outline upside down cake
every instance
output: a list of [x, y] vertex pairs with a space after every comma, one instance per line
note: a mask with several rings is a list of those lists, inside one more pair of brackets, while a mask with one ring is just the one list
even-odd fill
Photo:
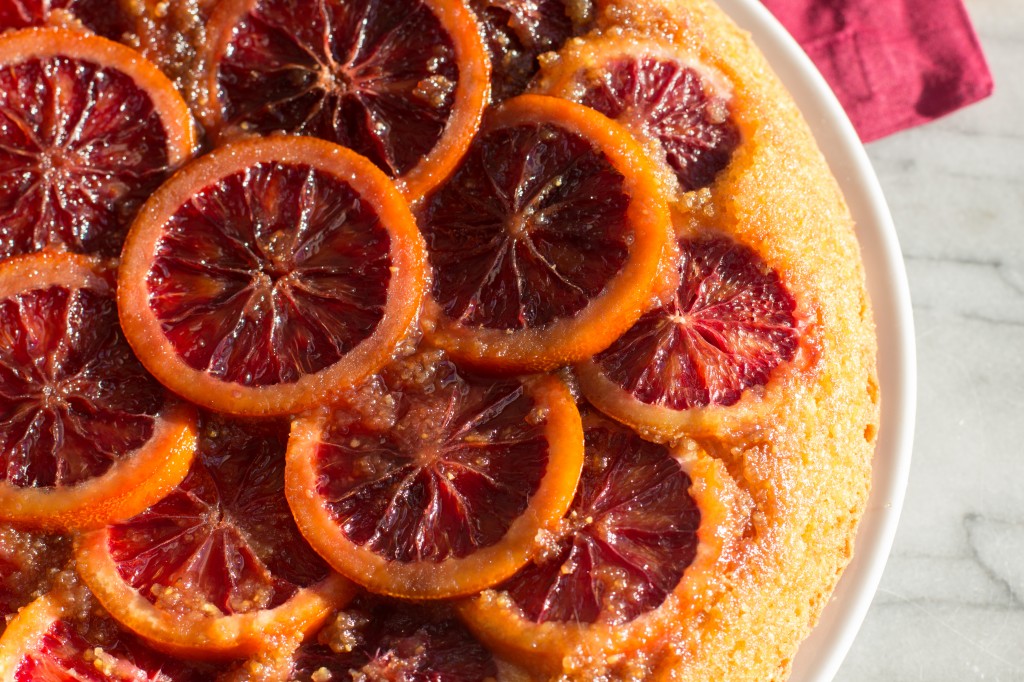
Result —
[[848, 561], [867, 496], [878, 423], [875, 335], [854, 228], [840, 191], [792, 100], [746, 34], [708, 0], [0, 0], [0, 610], [0, 680], [436, 681], [527, 680], [783, 680]]

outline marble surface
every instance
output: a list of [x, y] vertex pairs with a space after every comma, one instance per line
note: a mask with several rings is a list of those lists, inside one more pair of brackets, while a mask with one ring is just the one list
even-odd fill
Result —
[[840, 682], [923, 680], [933, 682], [979, 680], [1006, 682], [1024, 680], [1024, 4], [1018, 0], [966, 0], [996, 79], [995, 96], [938, 122], [867, 145], [892, 210], [906, 260], [915, 314], [919, 369], [919, 403], [912, 471], [899, 530], [882, 582], [862, 628], [835, 681]]

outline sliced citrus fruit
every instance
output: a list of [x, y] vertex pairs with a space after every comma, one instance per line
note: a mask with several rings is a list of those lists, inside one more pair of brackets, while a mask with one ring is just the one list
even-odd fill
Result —
[[138, 513], [170, 491], [185, 475], [195, 451], [195, 413], [192, 408], [172, 399], [135, 359], [119, 328], [111, 276], [87, 256], [45, 252], [9, 259], [0, 265], [0, 520], [42, 528], [76, 528], [100, 525]]
[[584, 39], [566, 50], [545, 70], [541, 90], [546, 93], [571, 99], [593, 108], [622, 123], [658, 158], [668, 165], [684, 193], [710, 186], [729, 162], [741, 138], [738, 126], [731, 119], [731, 87], [723, 75], [696, 60], [681, 57], [678, 49], [649, 41], [618, 35]]
[[434, 273], [429, 338], [461, 361], [489, 369], [528, 371], [549, 369], [588, 357], [604, 349], [638, 319], [652, 291], [671, 228], [667, 206], [649, 161], [625, 129], [592, 109], [551, 97], [525, 95], [506, 101], [490, 119], [455, 175], [424, 202], [419, 215]]
[[523, 93], [530, 81], [539, 69], [538, 57], [545, 52], [558, 50], [571, 36], [580, 34], [590, 22], [594, 11], [593, 3], [588, 0], [537, 0], [529, 3], [518, 0], [471, 0], [470, 5], [480, 22], [491, 59], [492, 101], [501, 101]]
[[645, 441], [624, 427], [594, 414], [585, 414], [586, 460], [575, 500], [561, 528], [547, 537], [545, 552], [503, 584], [461, 604], [460, 613], [480, 639], [510, 660], [523, 661], [550, 672], [572, 672], [575, 665], [598, 671], [619, 652], [649, 650], [657, 645], [669, 627], [684, 627], [689, 614], [697, 608], [715, 577], [715, 568], [735, 521], [731, 506], [735, 485], [719, 461], [692, 450], [671, 451], [663, 446]]
[[756, 423], [756, 417], [766, 409], [766, 386], [778, 368], [794, 358], [801, 343], [795, 301], [777, 274], [752, 249], [724, 236], [711, 235], [680, 239], [679, 286], [672, 298], [647, 313], [609, 348], [577, 368], [581, 387], [590, 401], [602, 411], [631, 426], [667, 440], [685, 434], [722, 433], [743, 423]]
[[132, 30], [132, 23], [128, 15], [117, 0], [0, 0], [0, 31], [47, 25], [56, 25], [78, 22], [98, 34], [113, 40], [120, 40]]
[[221, 148], [189, 165], [162, 187], [143, 208], [128, 237], [119, 274], [118, 304], [125, 333], [142, 362], [165, 385], [198, 404], [223, 412], [245, 415], [287, 414], [307, 409], [333, 398], [386, 363], [419, 314], [426, 267], [422, 240], [406, 202], [388, 178], [368, 161], [347, 149], [319, 139], [276, 136], [241, 142]]
[[206, 123], [214, 133], [289, 131], [323, 138], [347, 146], [364, 155], [401, 183], [410, 198], [419, 197], [449, 174], [470, 143], [488, 100], [490, 65], [476, 21], [460, 0], [317, 0], [301, 13], [290, 0], [226, 0], [215, 11], [210, 22], [210, 49], [207, 59], [207, 85], [212, 101]]
[[109, 618], [93, 612], [87, 600], [78, 601], [61, 592], [51, 592], [34, 601], [14, 619], [0, 640], [0, 680], [18, 682], [208, 682], [217, 672], [212, 666], [178, 660], [150, 649], [136, 638], [119, 630]]
[[54, 28], [34, 28], [0, 35], [0, 257], [36, 251], [48, 245], [59, 245], [75, 251], [111, 256], [118, 254], [126, 231], [139, 206], [173, 169], [189, 157], [196, 142], [196, 132], [187, 106], [170, 81], [134, 50], [94, 35]]
[[383, 376], [388, 390], [373, 404], [390, 404], [395, 419], [391, 425], [348, 409], [305, 417], [294, 423], [288, 449], [287, 494], [301, 532], [335, 569], [374, 592], [425, 600], [469, 594], [507, 578], [528, 561], [535, 549], [537, 533], [558, 523], [572, 499], [582, 462], [582, 435], [577, 409], [566, 385], [554, 376], [502, 381], [477, 380], [460, 374], [450, 362], [442, 360], [423, 372], [394, 371]]
[[361, 597], [329, 622], [316, 639], [299, 645], [292, 644], [289, 651], [280, 653], [272, 663], [246, 664], [249, 675], [227, 679], [244, 679], [248, 682], [331, 680], [348, 680], [420, 682], [484, 682], [498, 679], [498, 666], [491, 653], [480, 644], [446, 607], [424, 606]]
[[70, 556], [70, 539], [64, 536], [18, 530], [4, 524], [0, 529], [0, 632], [19, 609], [48, 591], [57, 575], [65, 566]]
[[274, 422], [248, 423], [207, 416], [203, 425], [197, 459], [185, 480], [167, 497], [128, 521], [82, 534], [76, 539], [76, 561], [83, 580], [115, 619], [159, 648], [186, 655], [212, 657], [250, 655], [276, 634], [300, 635], [315, 630], [333, 610], [345, 604], [355, 590], [348, 581], [332, 573], [299, 535], [284, 496], [284, 459], [288, 425]]

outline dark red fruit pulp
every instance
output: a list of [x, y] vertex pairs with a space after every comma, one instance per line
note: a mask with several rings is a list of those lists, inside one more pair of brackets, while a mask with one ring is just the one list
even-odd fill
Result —
[[586, 459], [576, 496], [566, 519], [570, 529], [542, 558], [534, 561], [501, 586], [529, 619], [536, 622], [550, 621], [622, 624], [658, 607], [675, 587], [696, 555], [701, 512], [688, 492], [692, 481], [665, 447], [648, 442], [621, 426], [603, 423], [585, 428]]
[[680, 240], [680, 285], [673, 300], [648, 313], [608, 349], [595, 358], [608, 377], [641, 401], [679, 410], [710, 405], [733, 405], [745, 389], [766, 383], [773, 369], [793, 358], [800, 340], [794, 315], [796, 303], [777, 276], [753, 250], [724, 237]]
[[630, 225], [627, 216], [629, 198], [624, 189], [624, 179], [605, 156], [582, 136], [550, 124], [529, 124], [492, 130], [478, 138], [454, 176], [427, 201], [419, 220], [434, 271], [433, 295], [448, 317], [467, 325], [507, 330], [542, 327], [577, 314], [599, 295], [623, 267], [629, 253]]
[[129, 521], [109, 527], [109, 550], [122, 578], [153, 603], [168, 604], [163, 587], [183, 592], [182, 607], [196, 609], [198, 603], [211, 604], [226, 615], [279, 606], [303, 587], [309, 586], [328, 576], [327, 567], [300, 536], [284, 496], [284, 454], [287, 443], [287, 424], [272, 422], [247, 422], [205, 417], [197, 458], [186, 478], [170, 495]]
[[257, 132], [286, 131], [323, 138], [356, 150], [394, 177], [410, 170], [435, 146], [444, 131], [454, 104], [454, 90], [459, 76], [453, 44], [443, 25], [422, 0], [318, 0], [299, 12], [293, 0], [258, 0], [238, 23], [218, 70], [218, 82], [228, 124]]
[[68, 12], [90, 29], [103, 36], [116, 40], [122, 39], [132, 28], [132, 23], [117, 0], [0, 0], [0, 33], [6, 29], [17, 29], [44, 25], [51, 19], [53, 10], [63, 10]]
[[0, 68], [0, 257], [37, 251], [50, 244], [65, 245], [74, 251], [113, 256], [119, 253], [128, 225], [141, 204], [168, 175], [167, 134], [148, 94], [124, 73], [83, 60], [65, 57], [34, 58]]
[[304, 644], [297, 652], [291, 680], [309, 680], [319, 669], [332, 673], [331, 680], [393, 680], [403, 682], [480, 682], [497, 677], [497, 669], [492, 656], [465, 628], [462, 624], [443, 609], [364, 599], [340, 614], [337, 623], [326, 629], [322, 635], [333, 634], [339, 641]]
[[451, 363], [443, 362], [434, 378], [423, 386], [393, 386], [387, 395], [394, 399], [397, 419], [393, 427], [380, 427], [345, 413], [326, 431], [316, 453], [319, 492], [349, 539], [392, 560], [405, 562], [463, 557], [499, 541], [528, 505], [546, 471], [549, 455], [543, 419], [528, 418], [536, 405], [519, 381], [470, 381], [457, 374]]
[[295, 382], [303, 375], [316, 373], [333, 364], [371, 334], [383, 317], [390, 276], [390, 238], [371, 205], [341, 179], [307, 166], [262, 163], [229, 176], [199, 192], [179, 208], [166, 225], [147, 279], [150, 303], [170, 342], [190, 367], [248, 387]]
[[[470, 4], [482, 26], [492, 65], [492, 100], [497, 102], [522, 93], [539, 69], [538, 56], [546, 52], [558, 50], [570, 37], [582, 30], [568, 14], [566, 0], [541, 0], [526, 2], [519, 0], [471, 0]], [[577, 17], [581, 23], [589, 17]]]
[[148, 441], [154, 432], [154, 417], [164, 404], [164, 390], [142, 368], [121, 333], [114, 299], [90, 289], [71, 290], [58, 286], [32, 290], [0, 301], [0, 480], [19, 487], [70, 486], [98, 476]]
[[674, 61], [645, 57], [619, 57], [607, 63], [598, 79], [589, 84], [578, 101], [618, 120], [629, 118], [628, 123], [641, 126], [647, 134], [659, 140], [683, 190], [690, 191], [709, 186], [721, 170], [727, 166], [740, 140], [739, 130], [729, 116], [728, 101], [718, 96], [709, 96], [705, 89], [704, 79], [697, 70]]
[[127, 680], [146, 682], [206, 682], [212, 679], [216, 671], [201, 664], [189, 664], [154, 651], [130, 636], [110, 631], [101, 632], [105, 637], [97, 638], [94, 633], [82, 633], [68, 620], [56, 620], [49, 628], [32, 650], [23, 652], [12, 678], [15, 682], [119, 682]]
[[46, 0], [0, 0], [0, 31], [8, 29], [19, 29], [44, 24], [49, 11], [50, 2]]

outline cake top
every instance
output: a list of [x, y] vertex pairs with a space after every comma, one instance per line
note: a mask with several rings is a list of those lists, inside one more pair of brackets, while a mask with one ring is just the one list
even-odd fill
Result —
[[878, 417], [873, 326], [851, 219], [834, 180], [790, 98], [745, 34], [704, 0], [466, 0], [229, 0], [0, 2], [0, 362], [0, 605], [11, 620], [0, 641], [0, 679], [97, 677], [185, 680], [781, 679], [846, 563], [866, 496]]

